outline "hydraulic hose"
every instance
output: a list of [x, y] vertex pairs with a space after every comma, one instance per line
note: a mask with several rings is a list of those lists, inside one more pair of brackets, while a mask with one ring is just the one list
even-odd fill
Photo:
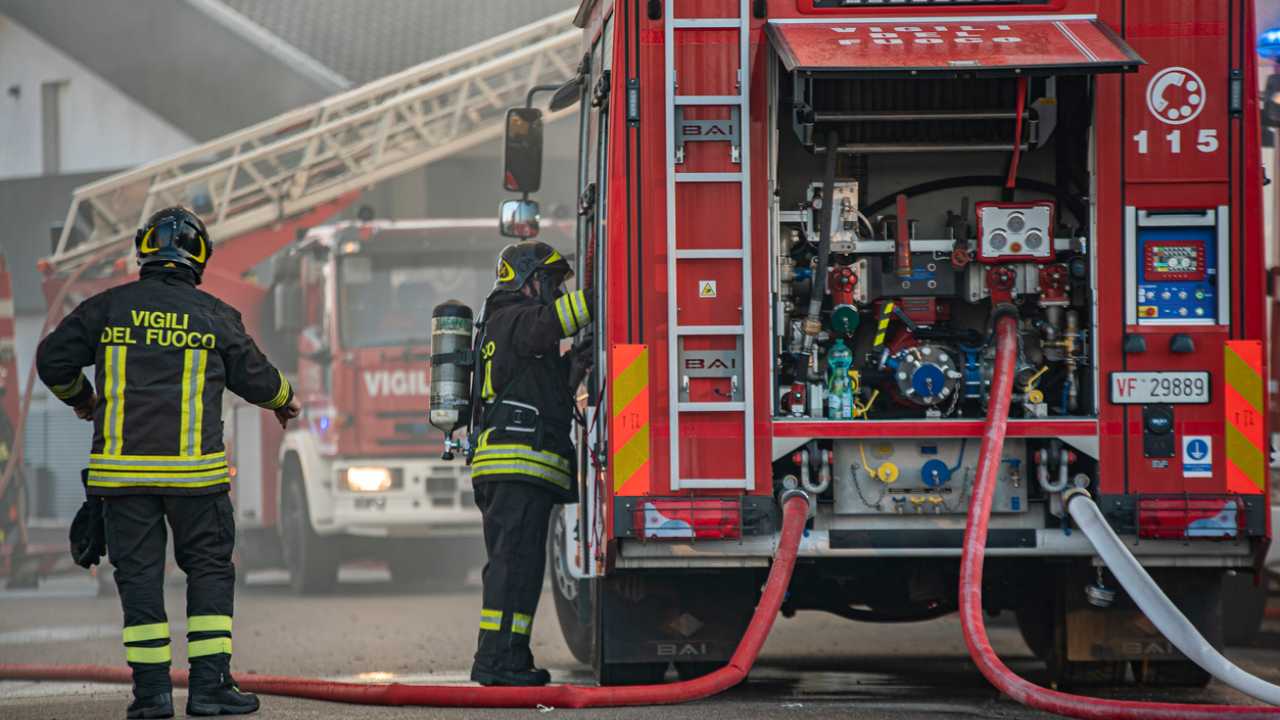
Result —
[[1084, 490], [1077, 489], [1065, 494], [1067, 510], [1078, 527], [1088, 538], [1102, 559], [1137, 606], [1163, 635], [1189, 659], [1220, 681], [1245, 694], [1273, 705], [1280, 705], [1280, 686], [1269, 683], [1245, 671], [1231, 662], [1207, 642], [1194, 626], [1169, 599], [1105, 521], [1100, 510]]
[[1012, 313], [1000, 314], [997, 310], [996, 329], [997, 346], [986, 426], [974, 485], [972, 489], [961, 560], [959, 599], [961, 623], [969, 653], [981, 672], [996, 688], [1016, 701], [1037, 709], [1065, 716], [1090, 720], [1220, 720], [1224, 718], [1252, 718], [1273, 720], [1280, 717], [1280, 708], [1181, 704], [1099, 699], [1065, 693], [1038, 686], [1016, 675], [997, 656], [990, 643], [983, 620], [982, 586], [984, 557], [991, 508], [1007, 427], [1016, 362], [1018, 339], [1016, 316]]
[[[497, 687], [350, 683], [293, 677], [249, 674], [236, 676], [238, 686], [245, 691], [318, 700], [373, 705], [408, 705], [446, 707], [531, 708], [538, 706], [580, 708], [674, 704], [706, 698], [731, 688], [743, 681], [754, 663], [777, 616], [790, 581], [811, 500], [803, 492], [791, 491], [783, 496], [783, 522], [778, 547], [764, 589], [748, 627], [727, 666], [696, 679], [668, 684], [619, 687], [556, 685], [541, 687]], [[88, 665], [65, 666], [0, 664], [0, 679], [61, 680], [121, 683], [131, 682], [130, 669]], [[186, 671], [173, 671], [174, 685], [186, 686]]]

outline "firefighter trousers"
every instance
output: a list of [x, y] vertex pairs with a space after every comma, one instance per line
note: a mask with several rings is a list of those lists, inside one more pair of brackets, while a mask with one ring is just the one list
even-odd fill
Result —
[[546, 561], [546, 543], [549, 521], [554, 502], [553, 494], [531, 482], [495, 480], [475, 484], [475, 501], [482, 513], [487, 562], [483, 569], [483, 596], [476, 664], [495, 670], [525, 670], [534, 666], [530, 648], [530, 634], [542, 587]]
[[232, 555], [235, 537], [234, 514], [228, 493], [221, 492], [207, 495], [125, 495], [105, 497], [107, 548], [123, 609], [125, 656], [133, 672], [134, 695], [141, 698], [170, 691], [170, 634], [163, 596], [167, 539], [166, 520], [174, 535], [174, 560], [187, 577], [187, 633], [191, 688], [210, 689], [230, 684], [231, 633], [235, 577]]

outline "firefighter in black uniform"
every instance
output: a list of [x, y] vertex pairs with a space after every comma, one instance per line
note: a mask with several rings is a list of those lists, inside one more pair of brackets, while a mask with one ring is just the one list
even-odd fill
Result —
[[551, 679], [547, 671], [535, 667], [529, 645], [532, 624], [544, 578], [548, 524], [554, 504], [577, 501], [575, 454], [570, 435], [575, 408], [570, 385], [571, 358], [560, 354], [560, 341], [578, 333], [591, 323], [587, 291], [565, 292], [563, 283], [573, 274], [567, 261], [547, 243], [531, 241], [507, 246], [499, 257], [495, 287], [486, 301], [480, 321], [476, 385], [478, 389], [471, 463], [476, 502], [481, 511], [488, 562], [483, 569], [483, 598], [478, 645], [470, 678], [484, 685], [544, 685]]
[[[272, 412], [283, 425], [301, 411], [286, 377], [271, 365], [246, 332], [237, 310], [197, 288], [213, 249], [200, 217], [181, 207], [156, 212], [134, 238], [141, 278], [91, 297], [72, 311], [38, 347], [37, 366], [41, 380], [81, 418], [94, 422], [94, 436], [86, 478], [87, 493], [104, 497], [107, 548], [123, 608], [125, 657], [133, 672], [133, 700], [127, 718], [172, 718], [170, 633], [163, 598], [167, 522], [173, 533], [176, 563], [187, 575], [187, 630], [190, 682], [187, 715], [248, 714], [260, 707], [256, 696], [238, 691], [230, 674], [235, 569], [231, 561], [235, 535], [233, 510], [228, 494], [230, 480], [222, 436], [221, 407], [224, 388]], [[95, 365], [96, 379], [91, 385], [81, 370]]]

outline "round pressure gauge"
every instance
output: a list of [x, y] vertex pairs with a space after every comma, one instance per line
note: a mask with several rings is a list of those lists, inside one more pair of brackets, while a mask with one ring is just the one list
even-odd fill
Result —
[[1022, 232], [1026, 225], [1025, 219], [1021, 213], [1013, 213], [1009, 216], [1007, 224], [1009, 230], [1015, 233], [1019, 233]]
[[1034, 250], [1041, 248], [1044, 242], [1044, 236], [1037, 230], [1032, 230], [1026, 234], [1024, 241], [1027, 248]]
[[997, 251], [1003, 250], [1008, 245], [1008, 238], [1006, 234], [1003, 230], [994, 230], [988, 237], [987, 244], [990, 249]]

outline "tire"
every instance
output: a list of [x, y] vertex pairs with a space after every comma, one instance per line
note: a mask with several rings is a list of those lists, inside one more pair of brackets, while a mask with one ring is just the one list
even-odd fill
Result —
[[333, 590], [337, 582], [338, 561], [334, 556], [332, 544], [316, 534], [310, 525], [309, 511], [304, 487], [296, 466], [291, 462], [285, 476], [284, 500], [281, 515], [283, 551], [286, 565], [290, 575], [290, 586], [295, 594], [312, 594], [329, 592]]
[[1016, 625], [1022, 638], [1037, 659], [1047, 662], [1053, 650], [1054, 635], [1053, 616], [1053, 605], [1051, 600], [1046, 603], [1032, 603], [1023, 605], [1015, 610]]
[[580, 663], [591, 665], [593, 656], [593, 642], [596, 635], [595, 625], [591, 621], [584, 622], [582, 618], [594, 618], [593, 591], [589, 580], [574, 579], [568, 567], [565, 553], [567, 529], [562, 509], [557, 507], [551, 517], [547, 543], [548, 565], [556, 614], [565, 642], [574, 658]]
[[1266, 609], [1268, 585], [1266, 577], [1262, 578], [1261, 582], [1255, 583], [1255, 575], [1238, 572], [1228, 575], [1224, 580], [1223, 607], [1223, 639], [1225, 644], [1234, 646], [1251, 645], [1255, 643], [1263, 621]]

